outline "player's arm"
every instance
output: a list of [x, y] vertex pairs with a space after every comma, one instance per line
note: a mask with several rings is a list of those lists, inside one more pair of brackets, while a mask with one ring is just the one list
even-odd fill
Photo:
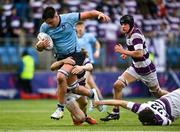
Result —
[[130, 108], [128, 106], [128, 102], [130, 101], [120, 100], [100, 100], [102, 101], [97, 101], [95, 102], [95, 106], [98, 105], [107, 105], [120, 106], [124, 108], [129, 110]]
[[93, 11], [85, 11], [80, 13], [80, 20], [93, 19], [98, 18], [96, 19], [103, 21], [101, 22], [106, 22], [110, 21], [110, 20], [109, 16], [108, 16], [103, 13], [96, 10], [91, 10]]
[[36, 44], [35, 43], [35, 48], [40, 52], [47, 48], [49, 45], [49, 41], [46, 39], [42, 39], [44, 40], [38, 40]]
[[161, 116], [162, 120], [161, 118], [162, 121], [158, 122], [158, 125], [166, 126], [172, 124], [172, 121], [166, 117], [165, 116]]
[[121, 100], [100, 100], [102, 101], [98, 101], [94, 102], [94, 104], [95, 106], [100, 105], [107, 105], [120, 106], [128, 110], [130, 110], [135, 113], [139, 113], [139, 111], [140, 111], [145, 107], [141, 104], [129, 101]]
[[88, 63], [82, 66], [77, 65], [75, 66], [74, 67], [72, 71], [73, 74], [78, 74], [82, 72], [83, 71], [92, 71], [93, 69], [93, 65], [90, 63]]
[[60, 61], [57, 61], [52, 64], [51, 65], [50, 67], [51, 71], [54, 71], [59, 69], [64, 63], [61, 59]]
[[36, 44], [35, 45], [36, 50], [40, 52], [44, 50], [44, 46], [42, 42], [43, 41], [38, 40]]
[[96, 40], [95, 44], [95, 48], [94, 57], [97, 58], [99, 57], [100, 53], [100, 48], [101, 48], [100, 44], [98, 40]]
[[93, 65], [90, 63], [87, 64], [83, 66], [81, 66], [84, 71], [92, 71], [93, 69]]
[[60, 69], [60, 68], [63, 64], [67, 64], [74, 65], [75, 63], [75, 62], [72, 58], [68, 57], [68, 58], [54, 62], [51, 66], [50, 68], [52, 71]]
[[135, 58], [139, 58], [143, 57], [143, 51], [144, 50], [140, 49], [134, 51], [130, 51], [123, 48], [121, 44], [117, 44], [119, 45], [115, 45], [114, 49], [115, 51], [116, 52], [130, 56]]
[[37, 41], [35, 45], [35, 48], [38, 49], [36, 50], [40, 52], [44, 50], [48, 47], [50, 42], [46, 39], [41, 39], [38, 37], [40, 34], [41, 33], [46, 33], [46, 29], [47, 31], [46, 27], [47, 28], [43, 23], [40, 27], [39, 34], [37, 36]]

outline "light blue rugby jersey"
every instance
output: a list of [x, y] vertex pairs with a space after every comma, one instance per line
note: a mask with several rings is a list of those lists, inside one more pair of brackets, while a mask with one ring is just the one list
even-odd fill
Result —
[[86, 49], [86, 50], [88, 53], [89, 58], [92, 64], [93, 62], [94, 64], [93, 50], [93, 48], [96, 42], [96, 39], [94, 35], [90, 33], [84, 33], [82, 37], [80, 38], [78, 38], [78, 43], [80, 47]]
[[60, 22], [58, 26], [54, 28], [49, 27], [45, 22], [41, 25], [40, 30], [40, 32], [44, 32], [48, 34], [52, 38], [54, 45], [54, 52], [60, 55], [67, 55], [71, 53], [75, 52], [75, 48], [76, 50], [76, 52], [80, 52], [80, 48], [78, 44], [77, 43], [77, 37], [75, 28], [75, 24], [79, 21], [80, 17], [80, 14], [78, 13], [66, 13], [68, 14], [64, 14], [60, 15]]

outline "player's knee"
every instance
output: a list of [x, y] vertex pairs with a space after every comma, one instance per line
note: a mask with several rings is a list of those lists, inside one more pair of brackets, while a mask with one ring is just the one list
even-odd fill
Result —
[[[74, 119], [78, 122], [84, 122], [86, 117], [85, 116], [84, 112], [80, 110], [76, 110], [81, 108], [78, 108], [78, 105], [75, 100], [69, 99], [67, 99], [65, 103], [66, 103], [66, 106], [69, 111], [70, 111], [73, 116]], [[73, 111], [75, 112], [72, 112]]]
[[61, 82], [65, 80], [69, 75], [70, 74], [66, 71], [62, 69], [59, 69], [58, 71], [57, 78], [58, 82]]
[[158, 86], [153, 86], [155, 87], [151, 87], [150, 90], [151, 93], [154, 97], [159, 98], [164, 95], [168, 93], [168, 91], [162, 89]]
[[66, 80], [64, 79], [66, 79], [64, 74], [60, 73], [58, 73], [57, 76], [57, 81], [60, 83], [64, 81]]
[[119, 80], [117, 81], [113, 84], [113, 86], [114, 90], [118, 92], [120, 92], [124, 87], [123, 83], [121, 83], [123, 82]]
[[157, 92], [152, 91], [151, 94], [156, 98], [160, 98], [162, 96]]

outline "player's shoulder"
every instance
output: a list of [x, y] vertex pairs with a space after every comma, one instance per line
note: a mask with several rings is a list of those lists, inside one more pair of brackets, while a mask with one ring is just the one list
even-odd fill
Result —
[[95, 37], [92, 33], [86, 32], [84, 35], [84, 36], [89, 37]]
[[77, 16], [78, 15], [80, 14], [77, 12], [69, 12], [71, 13], [67, 13], [61, 14], [59, 15], [62, 20], [72, 19], [73, 18]]
[[70, 13], [65, 13], [58, 15], [64, 17], [71, 15], [79, 13], [77, 12], [68, 12]]
[[131, 35], [132, 38], [144, 38], [144, 35], [143, 35], [141, 30], [138, 28], [134, 28], [134, 29]]
[[48, 27], [48, 24], [45, 22], [44, 21], [41, 25], [41, 27]]
[[62, 18], [68, 16], [69, 13], [65, 13], [63, 14], [58, 15]]
[[42, 23], [40, 28], [43, 29], [43, 32], [47, 31], [49, 27], [47, 23], [44, 22]]
[[143, 34], [140, 28], [135, 27], [132, 32], [132, 34], [139, 34], [143, 35]]

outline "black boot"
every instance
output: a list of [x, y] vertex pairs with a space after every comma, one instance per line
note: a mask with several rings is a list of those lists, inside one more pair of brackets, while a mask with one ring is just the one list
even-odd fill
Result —
[[112, 113], [109, 113], [108, 111], [108, 115], [106, 117], [102, 118], [100, 118], [101, 121], [105, 121], [114, 120], [119, 120], [120, 116], [119, 113], [114, 113], [116, 114]]

